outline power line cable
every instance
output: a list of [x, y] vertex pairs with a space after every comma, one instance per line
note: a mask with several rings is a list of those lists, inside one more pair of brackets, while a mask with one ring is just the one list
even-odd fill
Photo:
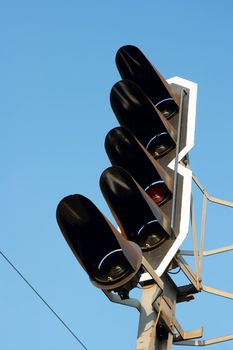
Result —
[[33, 291], [39, 298], [47, 307], [62, 324], [78, 342], [85, 350], [88, 350], [86, 346], [83, 343], [78, 337], [70, 328], [61, 318], [53, 309], [37, 291], [22, 274], [15, 266], [6, 256], [1, 250], [0, 253], [2, 257], [3, 257], [14, 270], [24, 281]]

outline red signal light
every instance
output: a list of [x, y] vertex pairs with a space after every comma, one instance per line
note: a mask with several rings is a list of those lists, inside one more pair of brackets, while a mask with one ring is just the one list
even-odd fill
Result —
[[166, 203], [171, 197], [171, 193], [168, 189], [164, 182], [158, 182], [151, 185], [147, 188], [145, 190], [149, 196], [153, 199], [156, 204], [160, 206]]

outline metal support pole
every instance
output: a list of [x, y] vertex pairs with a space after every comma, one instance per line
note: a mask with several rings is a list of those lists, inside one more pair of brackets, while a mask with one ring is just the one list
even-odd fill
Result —
[[163, 276], [162, 278], [164, 285], [163, 293], [158, 299], [157, 296], [160, 289], [157, 284], [152, 284], [148, 286], [144, 286], [142, 289], [141, 306], [138, 333], [136, 350], [171, 350], [175, 333], [183, 334], [183, 330], [175, 318], [175, 310], [177, 291], [176, 287], [172, 283], [168, 276]]
[[160, 302], [161, 314], [161, 322], [160, 326], [162, 326], [166, 332], [165, 336], [161, 336], [159, 329], [156, 334], [155, 349], [158, 350], [171, 350], [175, 333], [177, 333], [179, 327], [179, 331], [183, 332], [183, 330], [180, 326], [175, 317], [175, 309], [176, 305], [177, 291], [176, 287], [168, 276], [164, 275], [162, 279], [164, 283], [164, 289], [162, 297], [160, 297], [164, 299]]
[[161, 340], [157, 338], [156, 341], [156, 342], [155, 346], [156, 350], [168, 350], [172, 349], [173, 339], [173, 334], [169, 332], [168, 335], [167, 339], [163, 339]]
[[[162, 320], [165, 316], [167, 322], [171, 328], [173, 327], [172, 323], [173, 319], [173, 307], [171, 310], [168, 306], [166, 301], [161, 296], [157, 301], [157, 311], [153, 304], [154, 295], [158, 294], [157, 293], [157, 286], [155, 285], [143, 288], [141, 302], [141, 307], [139, 325], [138, 333], [136, 350], [172, 350], [173, 338], [174, 334], [171, 330], [167, 330], [165, 325], [164, 329], [166, 329], [166, 335], [163, 337], [161, 337], [160, 331], [156, 330], [158, 326], [161, 326], [160, 321], [160, 316]], [[164, 315], [162, 318], [162, 314]]]
[[155, 284], [143, 288], [142, 291], [141, 304], [140, 315], [138, 331], [137, 342], [136, 350], [155, 350], [155, 339], [156, 325], [158, 321], [159, 316], [159, 312], [157, 313], [154, 309], [152, 303], [153, 303], [154, 295], [158, 293], [159, 287]]

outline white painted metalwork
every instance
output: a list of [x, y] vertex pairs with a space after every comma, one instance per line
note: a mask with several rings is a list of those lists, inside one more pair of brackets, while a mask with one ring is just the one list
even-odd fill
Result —
[[[201, 290], [205, 292], [229, 299], [233, 299], [233, 293], [225, 291], [219, 289], [204, 285], [201, 283], [202, 279], [202, 271], [203, 257], [226, 252], [233, 250], [233, 245], [230, 245], [210, 250], [204, 250], [205, 227], [206, 223], [206, 215], [207, 201], [213, 202], [217, 204], [233, 208], [233, 202], [226, 201], [209, 195], [197, 178], [193, 175], [193, 180], [203, 194], [202, 211], [202, 221], [200, 243], [200, 249], [197, 248], [197, 243], [194, 244], [194, 250], [180, 250], [177, 259], [181, 259], [182, 264], [181, 265], [188, 278], [188, 271], [186, 274], [185, 269], [186, 267], [182, 256], [195, 256], [195, 265], [197, 270], [196, 281], [197, 286], [200, 286]], [[205, 346], [219, 343], [231, 340], [233, 340], [233, 334], [223, 336], [205, 340], [189, 340], [175, 341], [175, 345], [194, 346]], [[194, 238], [194, 242], [196, 242], [196, 230], [195, 225], [192, 228]], [[191, 203], [192, 207], [191, 209], [193, 218], [194, 220], [194, 210], [193, 203]], [[192, 219], [192, 225], [194, 222]]]

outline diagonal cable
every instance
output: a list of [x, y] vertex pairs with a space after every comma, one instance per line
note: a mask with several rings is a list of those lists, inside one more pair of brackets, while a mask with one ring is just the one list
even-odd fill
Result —
[[83, 343], [78, 337], [70, 328], [61, 318], [52, 308], [45, 300], [37, 291], [22, 274], [14, 265], [6, 256], [1, 250], [0, 252], [1, 256], [3, 257], [14, 270], [24, 281], [33, 291], [38, 297], [47, 307], [62, 324], [76, 340], [85, 350], [88, 350], [86, 346]]

